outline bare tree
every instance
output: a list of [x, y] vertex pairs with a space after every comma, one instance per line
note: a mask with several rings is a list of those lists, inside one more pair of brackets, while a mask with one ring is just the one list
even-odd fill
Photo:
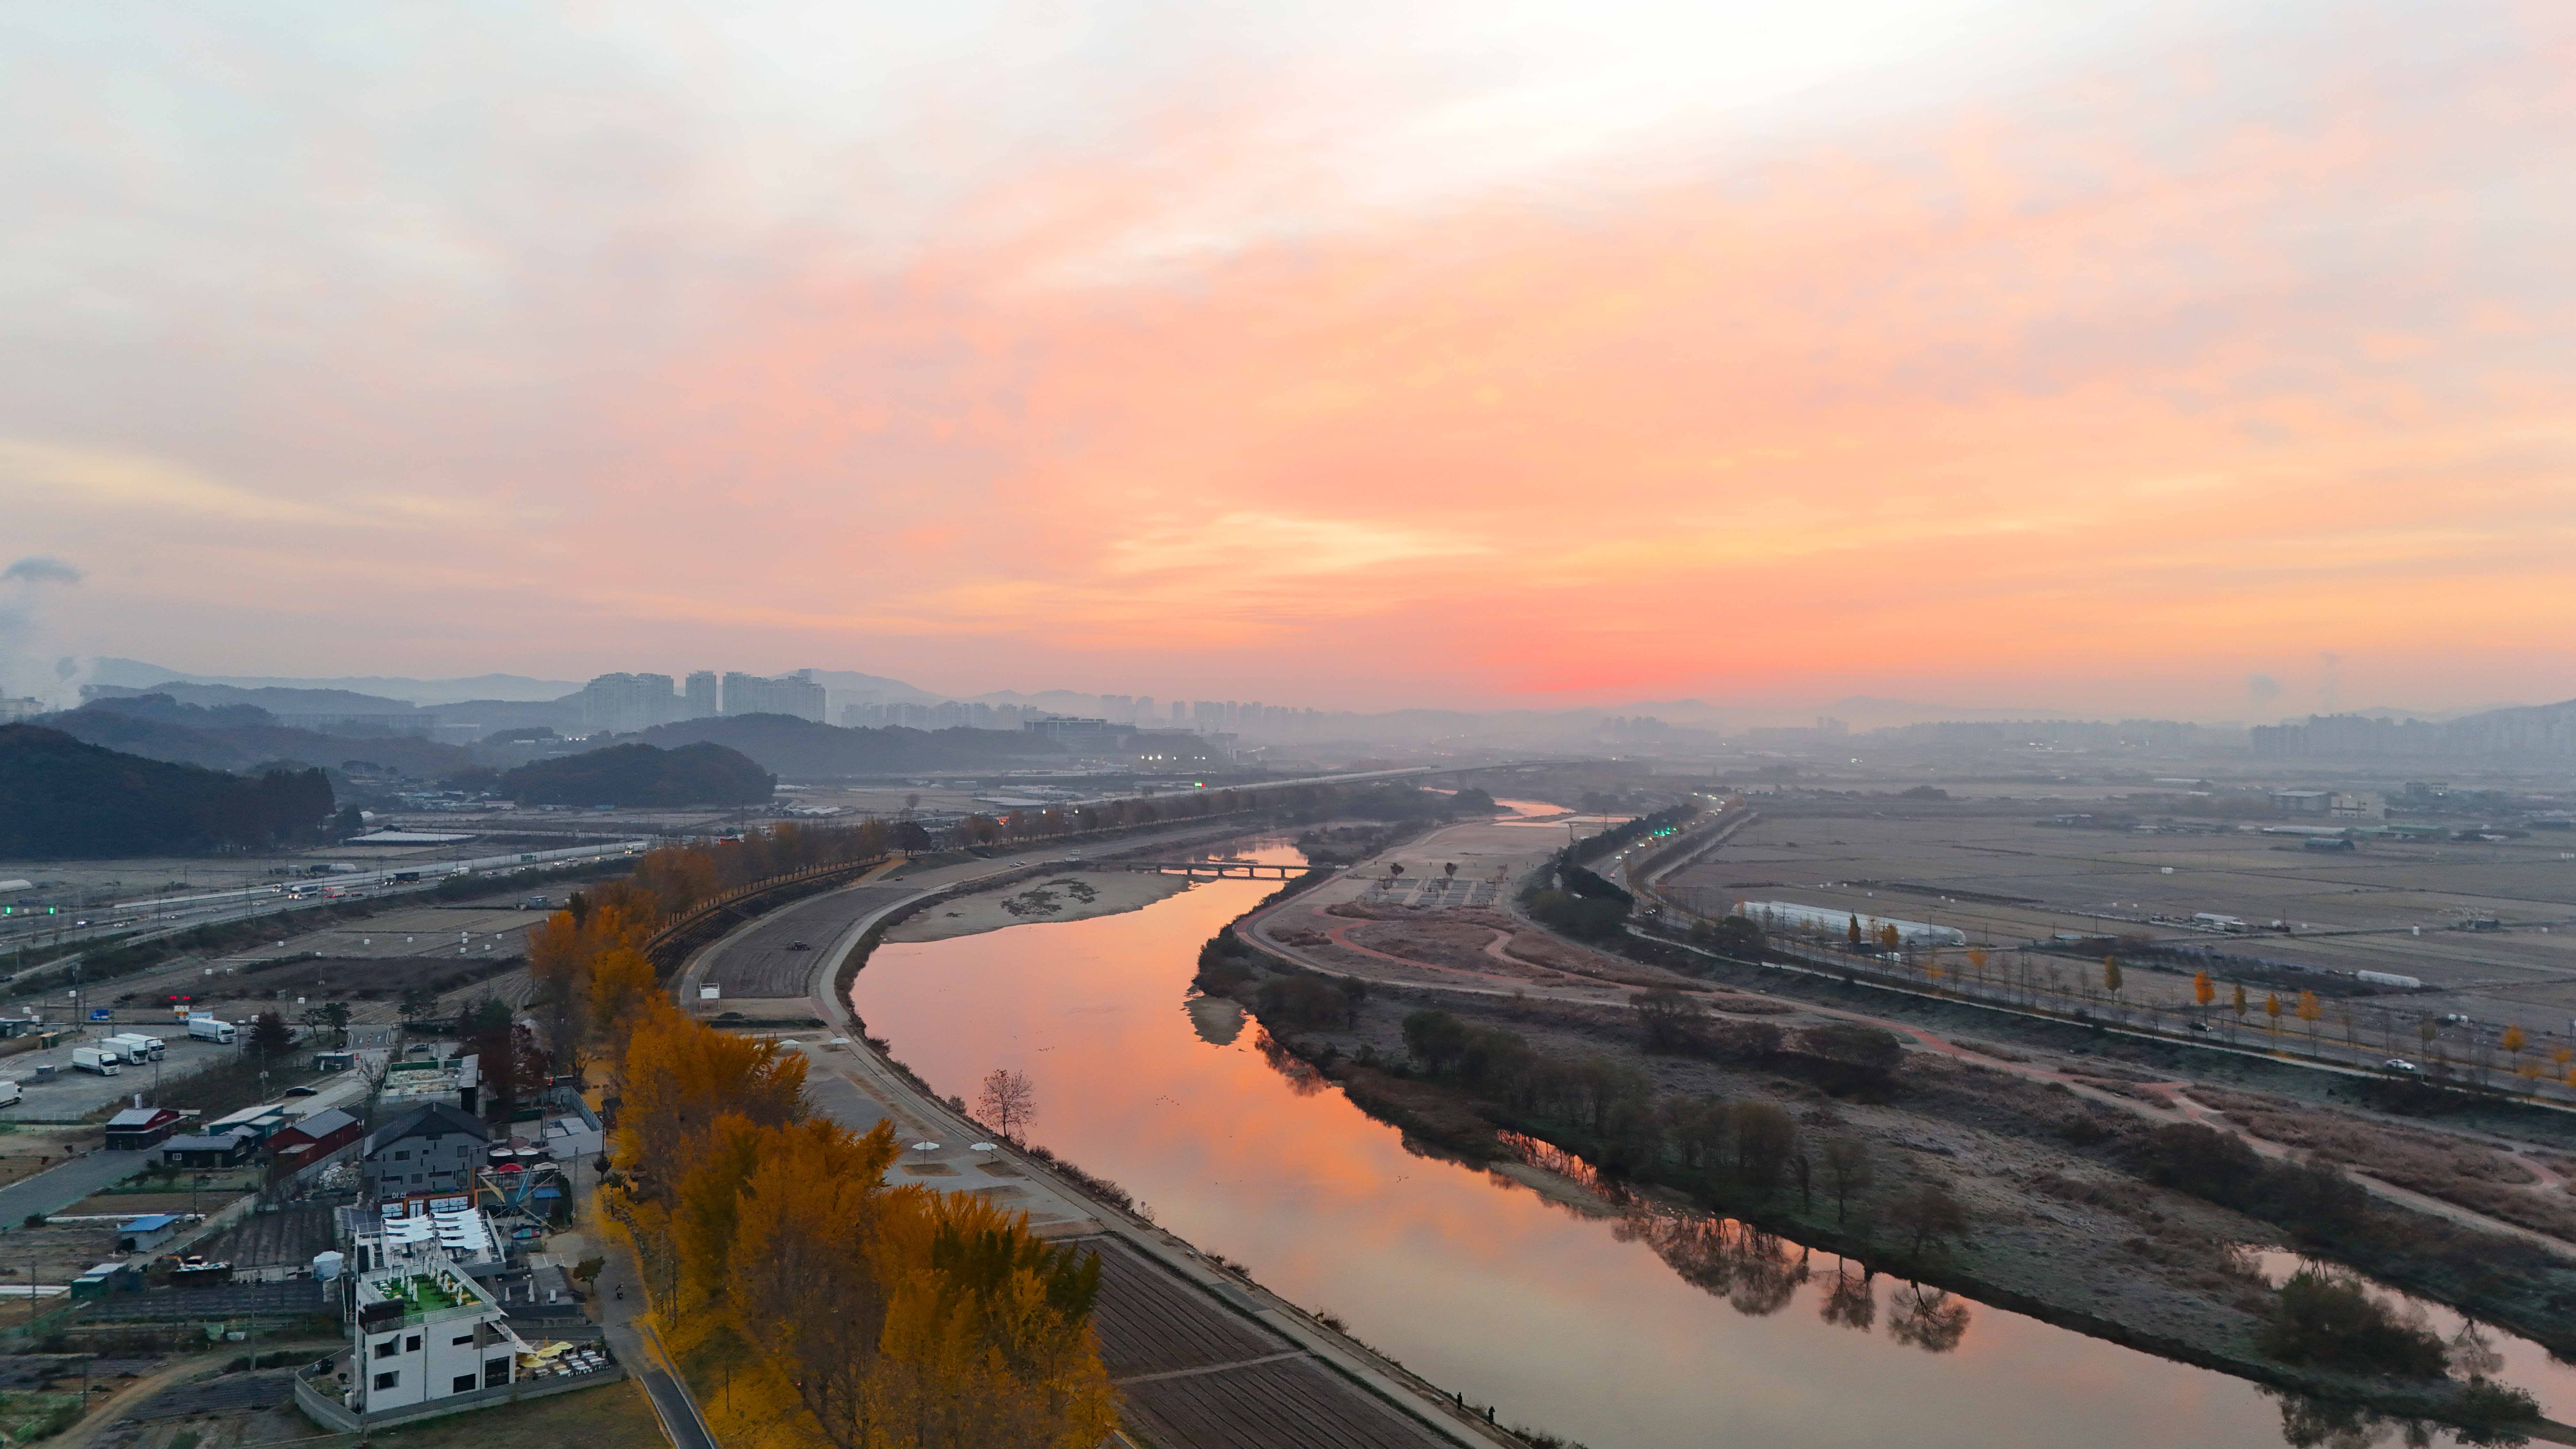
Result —
[[1871, 1160], [1865, 1144], [1859, 1139], [1846, 1136], [1828, 1138], [1822, 1149], [1822, 1161], [1827, 1187], [1835, 1202], [1838, 1224], [1843, 1221], [1849, 1198], [1869, 1187], [1872, 1177]]
[[376, 1126], [379, 1107], [389, 1073], [392, 1057], [390, 1052], [362, 1054], [358, 1057], [355, 1066], [363, 1085], [363, 1131], [372, 1133]]
[[1968, 1223], [1965, 1209], [1946, 1186], [1938, 1183], [1925, 1183], [1894, 1200], [1887, 1209], [1889, 1222], [1908, 1238], [1912, 1255], [1919, 1260], [1931, 1246], [1966, 1237]]
[[1868, 1269], [1863, 1265], [1845, 1259], [1837, 1269], [1835, 1277], [1820, 1303], [1820, 1316], [1825, 1322], [1868, 1332], [1876, 1316], [1876, 1304]]
[[1025, 1073], [997, 1067], [984, 1078], [979, 1099], [979, 1114], [1007, 1139], [1017, 1141], [1023, 1128], [1033, 1119], [1037, 1108], [1034, 1083]]

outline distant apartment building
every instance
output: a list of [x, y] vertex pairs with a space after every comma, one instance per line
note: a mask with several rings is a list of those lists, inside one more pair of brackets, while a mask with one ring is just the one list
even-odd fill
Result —
[[1027, 719], [1039, 717], [1039, 712], [1014, 705], [996, 706], [978, 702], [943, 701], [936, 704], [853, 704], [842, 707], [839, 723], [848, 728], [907, 728], [925, 730], [960, 728], [1015, 730]]
[[2507, 755], [2561, 758], [2576, 754], [2576, 703], [2496, 709], [2449, 721], [2364, 716], [2352, 714], [2322, 715], [2272, 726], [2258, 726], [2249, 731], [2252, 753], [2259, 758], [2456, 757]]
[[720, 691], [719, 676], [713, 670], [701, 670], [690, 673], [686, 678], [683, 694], [681, 718], [698, 719], [714, 717], [720, 713]]
[[777, 714], [807, 719], [819, 723], [826, 722], [827, 695], [824, 686], [803, 674], [769, 678], [728, 671], [722, 678], [721, 711], [724, 715]]
[[1058, 744], [1077, 755], [1103, 755], [1115, 750], [1132, 731], [1132, 727], [1096, 717], [1046, 716], [1024, 722], [1024, 729]]
[[608, 673], [592, 679], [576, 696], [584, 732], [631, 733], [669, 722], [678, 716], [679, 699], [670, 676], [647, 673]]

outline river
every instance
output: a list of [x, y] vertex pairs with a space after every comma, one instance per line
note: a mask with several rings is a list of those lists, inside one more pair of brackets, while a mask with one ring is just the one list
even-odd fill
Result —
[[[2280, 1404], [2239, 1379], [2154, 1358], [1991, 1307], [1925, 1295], [1883, 1276], [1859, 1295], [1836, 1262], [1705, 1219], [1639, 1224], [1578, 1210], [1499, 1174], [1408, 1153], [1397, 1134], [1312, 1078], [1275, 1068], [1231, 1009], [1187, 1008], [1199, 944], [1278, 887], [1274, 882], [1214, 881], [1130, 913], [878, 949], [853, 986], [854, 1004], [870, 1030], [942, 1093], [968, 1097], [995, 1066], [1024, 1070], [1038, 1086], [1031, 1140], [1124, 1187], [1184, 1240], [1244, 1264], [1263, 1285], [1346, 1324], [1353, 1334], [1500, 1418], [1601, 1449], [1713, 1444], [1844, 1449], [2277, 1447], [2285, 1438]], [[1294, 849], [1274, 843], [1245, 857], [1294, 862]], [[1713, 1287], [1686, 1281], [1658, 1245]]]

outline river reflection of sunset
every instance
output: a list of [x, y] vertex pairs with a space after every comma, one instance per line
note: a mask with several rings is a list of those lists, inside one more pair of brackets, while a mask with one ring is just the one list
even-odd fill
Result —
[[[1199, 945], [1278, 886], [1237, 880], [1206, 883], [1133, 913], [878, 949], [853, 991], [868, 1029], [942, 1092], [964, 1094], [997, 1065], [1030, 1073], [1039, 1091], [1032, 1140], [1121, 1185], [1187, 1241], [1247, 1265], [1257, 1279], [1474, 1402], [1497, 1404], [1500, 1417], [1606, 1449], [1708, 1444], [1863, 1449], [2083, 1445], [2111, 1449], [2280, 1445], [2281, 1409], [2250, 1385], [1881, 1276], [1716, 1218], [1614, 1209], [1572, 1210], [1499, 1173], [1406, 1151], [1396, 1130], [1372, 1120], [1300, 1063], [1284, 1074], [1264, 1058], [1258, 1028], [1230, 1032], [1230, 1006], [1185, 1006]], [[1276, 846], [1243, 854], [1272, 862], [1297, 858]]]

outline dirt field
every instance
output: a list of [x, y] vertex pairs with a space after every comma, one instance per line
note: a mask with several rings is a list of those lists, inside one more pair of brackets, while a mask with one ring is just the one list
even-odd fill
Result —
[[1185, 877], [1141, 872], [1085, 871], [998, 891], [962, 897], [924, 911], [888, 930], [886, 941], [919, 942], [976, 934], [1039, 921], [1071, 921], [1135, 910], [1188, 888]]
[[0, 1135], [0, 1187], [15, 1182], [60, 1163], [71, 1145], [94, 1146], [99, 1134], [88, 1129], [51, 1129], [21, 1128]]
[[[1721, 910], [1737, 899], [1775, 899], [1956, 927], [1974, 940], [2009, 946], [2066, 933], [2115, 936], [2293, 966], [2414, 976], [2443, 994], [2402, 998], [2409, 1011], [2454, 1012], [2563, 1034], [2576, 1006], [2576, 858], [2576, 842], [2547, 839], [2440, 845], [2369, 843], [2353, 854], [2312, 853], [2283, 838], [2250, 833], [2153, 834], [2041, 824], [2065, 802], [1868, 802], [1764, 801], [1764, 819], [1670, 881], [1679, 896]], [[2176, 922], [2201, 912], [2233, 916], [2262, 928], [2279, 919], [2292, 929], [2230, 936], [2189, 929]], [[2179, 1001], [2187, 973], [2137, 972], [2132, 990]], [[2479, 918], [2493, 918], [2501, 930], [2459, 929]]]
[[275, 1212], [250, 1211], [217, 1237], [197, 1250], [210, 1257], [230, 1261], [238, 1268], [309, 1265], [314, 1255], [334, 1246], [334, 1228], [331, 1207], [310, 1205], [284, 1208]]
[[[403, 1425], [382, 1436], [409, 1449], [559, 1449], [566, 1443], [607, 1446], [647, 1446], [666, 1442], [641, 1389], [630, 1380], [582, 1392]], [[254, 1446], [309, 1442], [343, 1445], [361, 1442], [357, 1437], [320, 1437], [321, 1431], [289, 1403], [214, 1409], [172, 1417], [155, 1411], [185, 1402], [168, 1397], [186, 1391], [181, 1384], [221, 1385], [224, 1378], [205, 1379], [202, 1369], [159, 1377], [117, 1402], [117, 1414], [99, 1413], [60, 1441], [76, 1449], [170, 1449], [179, 1442], [204, 1449], [250, 1449]], [[269, 1396], [248, 1391], [243, 1398]]]
[[863, 885], [829, 892], [794, 903], [764, 917], [724, 951], [706, 982], [719, 988], [727, 1005], [741, 999], [801, 999], [807, 995], [818, 959], [852, 924], [912, 892], [910, 887], [895, 885]]

